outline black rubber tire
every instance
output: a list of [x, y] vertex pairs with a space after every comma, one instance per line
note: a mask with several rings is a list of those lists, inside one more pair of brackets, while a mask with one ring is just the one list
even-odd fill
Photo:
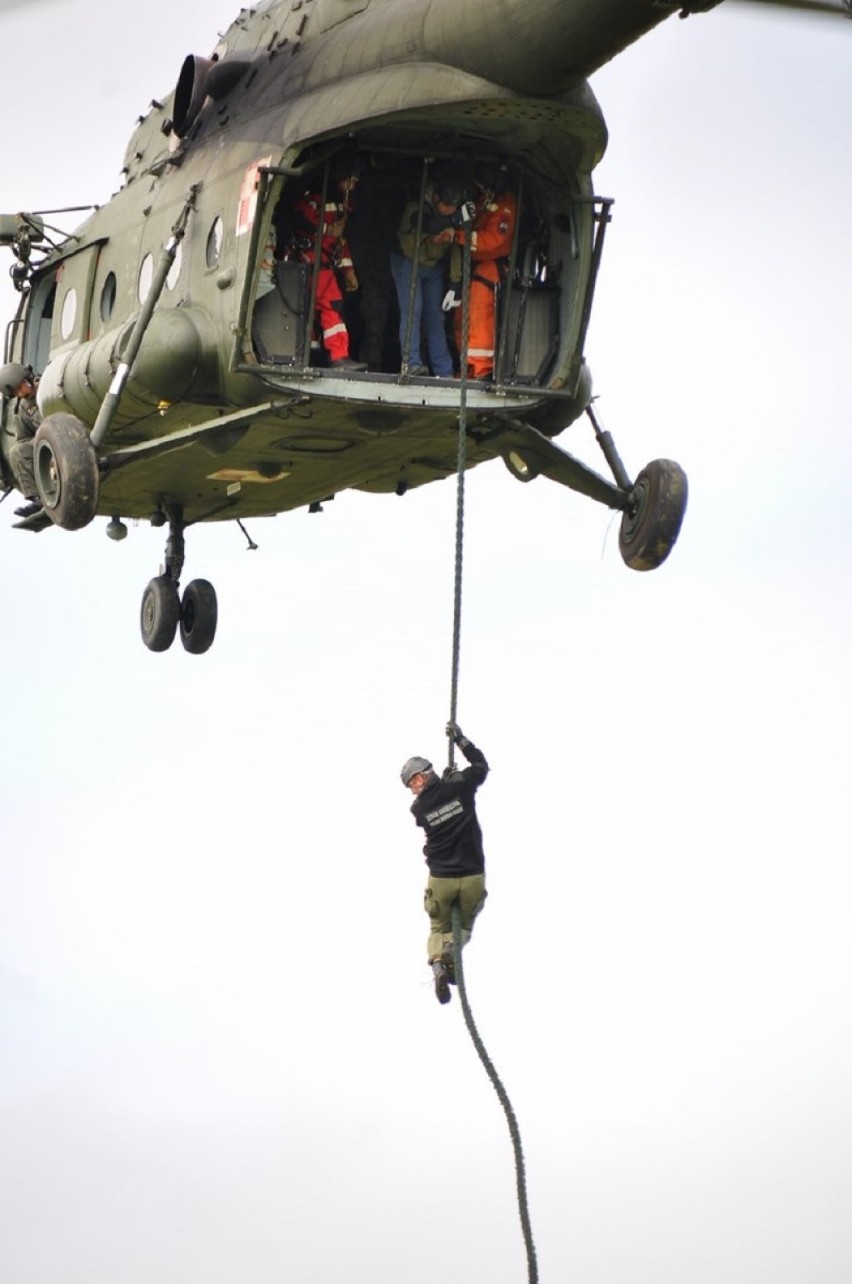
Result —
[[640, 472], [630, 494], [630, 504], [623, 514], [619, 537], [620, 552], [625, 564], [632, 569], [640, 571], [655, 569], [665, 561], [677, 540], [686, 508], [688, 496], [687, 476], [675, 461], [660, 459], [651, 462]]
[[180, 631], [181, 641], [185, 649], [191, 654], [202, 654], [210, 648], [215, 637], [218, 617], [217, 597], [212, 584], [203, 579], [197, 579], [190, 582], [184, 590], [180, 610]]
[[143, 595], [140, 616], [140, 627], [143, 642], [150, 651], [162, 652], [168, 649], [173, 643], [177, 630], [181, 612], [180, 601], [177, 589], [172, 579], [164, 574], [152, 579], [148, 584]]
[[33, 465], [37, 489], [45, 511], [55, 525], [67, 530], [77, 530], [88, 525], [96, 514], [99, 492], [99, 473], [96, 453], [85, 425], [72, 414], [57, 413], [48, 416], [42, 421], [35, 435], [33, 446]]

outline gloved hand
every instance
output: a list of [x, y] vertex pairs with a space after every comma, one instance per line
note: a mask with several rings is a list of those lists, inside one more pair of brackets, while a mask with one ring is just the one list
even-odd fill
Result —
[[466, 201], [461, 204], [452, 216], [450, 220], [452, 226], [456, 228], [466, 227], [473, 221], [476, 211], [476, 207], [473, 201]]
[[465, 738], [460, 728], [456, 722], [449, 720], [446, 725], [446, 735], [456, 744], [460, 744]]
[[442, 305], [443, 312], [448, 312], [456, 308], [461, 306], [462, 300], [460, 292], [454, 287], [450, 287], [443, 298]]
[[343, 278], [344, 288], [346, 292], [354, 292], [358, 290], [359, 284], [357, 276], [353, 268], [347, 268], [343, 270]]

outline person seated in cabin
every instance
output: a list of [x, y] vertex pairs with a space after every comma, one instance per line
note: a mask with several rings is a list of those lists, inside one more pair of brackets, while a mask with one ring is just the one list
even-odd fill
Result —
[[309, 190], [297, 202], [293, 209], [291, 226], [292, 234], [283, 256], [314, 264], [317, 229], [322, 222], [322, 231], [316, 293], [316, 312], [323, 345], [334, 370], [365, 370], [365, 364], [351, 359], [349, 349], [349, 334], [345, 319], [341, 281], [347, 293], [358, 290], [358, 281], [346, 235], [347, 224], [352, 210], [354, 192], [360, 177], [360, 162], [349, 154], [334, 160], [330, 171], [328, 190], [323, 210], [322, 190]]
[[475, 920], [486, 900], [485, 867], [482, 833], [476, 813], [475, 794], [488, 775], [489, 767], [484, 753], [469, 740], [453, 720], [446, 725], [446, 733], [460, 749], [470, 765], [462, 770], [448, 769], [438, 778], [429, 760], [418, 756], [408, 759], [401, 769], [401, 781], [415, 796], [410, 809], [417, 825], [425, 831], [426, 839], [423, 850], [429, 873], [423, 904], [431, 922], [427, 948], [429, 965], [432, 970], [436, 995], [440, 1003], [446, 1004], [451, 998], [449, 985], [455, 983], [455, 956], [452, 927], [452, 910], [455, 903], [459, 906], [462, 947], [470, 940]]
[[0, 393], [10, 402], [15, 401], [14, 410], [17, 426], [16, 440], [9, 450], [9, 462], [19, 489], [27, 502], [15, 510], [15, 515], [22, 518], [31, 517], [42, 510], [42, 504], [38, 494], [34, 473], [34, 438], [42, 417], [37, 404], [36, 397], [39, 379], [30, 367], [17, 363], [8, 363], [0, 368]]
[[[467, 358], [467, 371], [470, 378], [483, 381], [493, 379], [496, 332], [496, 301], [498, 288], [505, 280], [511, 253], [517, 218], [517, 197], [508, 189], [504, 164], [483, 162], [474, 167], [475, 211], [469, 235], [471, 239], [471, 281], [469, 301], [470, 325]], [[462, 279], [462, 250], [466, 233], [461, 229], [455, 233], [450, 262], [450, 287], [443, 301], [444, 311], [455, 310], [454, 329], [457, 348], [461, 353], [463, 316], [461, 287]]]
[[[464, 179], [457, 171], [448, 168], [436, 171], [427, 190], [422, 208], [419, 201], [410, 201], [404, 209], [398, 230], [396, 247], [391, 254], [391, 269], [398, 297], [400, 316], [400, 344], [404, 363], [408, 344], [408, 374], [416, 376], [428, 376], [431, 370], [423, 362], [421, 354], [421, 325], [424, 330], [432, 375], [443, 378], [452, 378], [454, 370], [446, 332], [446, 320], [442, 307], [445, 291], [446, 256], [458, 229], [473, 212], [465, 202]], [[415, 277], [413, 297], [411, 287], [413, 273]]]

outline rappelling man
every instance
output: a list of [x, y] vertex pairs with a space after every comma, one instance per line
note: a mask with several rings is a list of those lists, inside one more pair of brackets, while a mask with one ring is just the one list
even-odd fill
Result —
[[450, 1000], [450, 983], [455, 983], [452, 923], [452, 906], [458, 902], [463, 947], [470, 938], [475, 920], [486, 899], [484, 854], [482, 835], [475, 807], [475, 793], [490, 771], [485, 756], [462, 732], [456, 722], [447, 722], [446, 733], [458, 747], [470, 765], [460, 770], [448, 768], [440, 778], [428, 760], [422, 757], [409, 758], [401, 769], [401, 781], [415, 796], [410, 810], [418, 826], [425, 831], [426, 841], [423, 849], [429, 871], [423, 906], [429, 916], [428, 961], [433, 973], [436, 996], [443, 1005]]

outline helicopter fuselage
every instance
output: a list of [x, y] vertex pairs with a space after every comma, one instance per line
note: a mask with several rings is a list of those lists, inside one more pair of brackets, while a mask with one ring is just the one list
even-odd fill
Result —
[[[396, 491], [451, 473], [460, 389], [385, 369], [355, 379], [317, 365], [311, 350], [261, 353], [253, 327], [276, 210], [323, 177], [323, 163], [344, 143], [355, 146], [389, 202], [418, 188], [423, 166], [448, 159], [468, 165], [485, 155], [503, 163], [519, 193], [521, 226], [512, 277], [499, 303], [499, 363], [492, 386], [469, 390], [468, 406], [475, 433], [470, 464], [501, 454], [506, 421], [521, 420], [553, 436], [581, 413], [592, 394], [582, 352], [596, 268], [595, 237], [609, 219], [609, 204], [594, 201], [590, 174], [606, 146], [605, 125], [594, 97], [553, 32], [570, 19], [581, 24], [585, 64], [590, 61], [590, 26], [581, 6], [545, 0], [510, 8], [499, 27], [480, 4], [409, 4], [394, 0], [310, 0], [242, 11], [209, 59], [187, 58], [174, 93], [153, 103], [127, 146], [123, 187], [72, 236], [32, 268], [7, 355], [41, 373], [41, 413], [67, 412], [93, 426], [147, 297], [155, 267], [185, 206], [192, 204], [185, 231], [102, 444], [99, 512], [139, 517], [178, 502], [189, 520], [282, 511], [350, 486]], [[636, 36], [636, 6], [620, 5], [620, 40]], [[359, 262], [362, 280], [385, 266]], [[660, 20], [660, 11], [645, 5], [644, 23]]]
[[[585, 76], [676, 8], [655, 0], [610, 0], [592, 10], [580, 0], [502, 0], [497, 8], [471, 0], [274, 0], [241, 12], [208, 58], [187, 56], [173, 91], [141, 116], [125, 153], [122, 188], [67, 238], [54, 245], [35, 215], [0, 219], [0, 241], [12, 247], [21, 305], [7, 333], [6, 358], [39, 374], [38, 405], [44, 420], [35, 441], [35, 473], [43, 510], [19, 523], [26, 529], [78, 528], [98, 513], [111, 516], [111, 534], [125, 517], [170, 523], [175, 549], [189, 524], [273, 514], [318, 502], [348, 488], [398, 493], [455, 473], [460, 420], [467, 438], [466, 467], [500, 456], [521, 481], [542, 473], [628, 515], [642, 505], [610, 438], [595, 423], [584, 344], [612, 201], [594, 195], [591, 175], [607, 144], [605, 122]], [[503, 187], [518, 212], [496, 279], [491, 363], [485, 379], [470, 380], [462, 343], [457, 343], [455, 378], [433, 376], [412, 360], [388, 266], [400, 212], [413, 198], [422, 204], [439, 165], [465, 172], [469, 198]], [[345, 311], [353, 344], [373, 343], [369, 369], [331, 363], [315, 339], [321, 253], [292, 260], [289, 227], [298, 200], [310, 191], [323, 210], [334, 191], [334, 160], [355, 156], [361, 176], [348, 230], [361, 289]], [[587, 410], [613, 479], [600, 476], [551, 441]], [[17, 429], [14, 402], [4, 401], [0, 470], [7, 485], [15, 484], [8, 453]], [[672, 521], [648, 565], [658, 565], [673, 542]], [[465, 234], [465, 281], [471, 270], [471, 236]], [[83, 460], [77, 487], [62, 475]], [[685, 480], [677, 480], [676, 506], [685, 504]]]

